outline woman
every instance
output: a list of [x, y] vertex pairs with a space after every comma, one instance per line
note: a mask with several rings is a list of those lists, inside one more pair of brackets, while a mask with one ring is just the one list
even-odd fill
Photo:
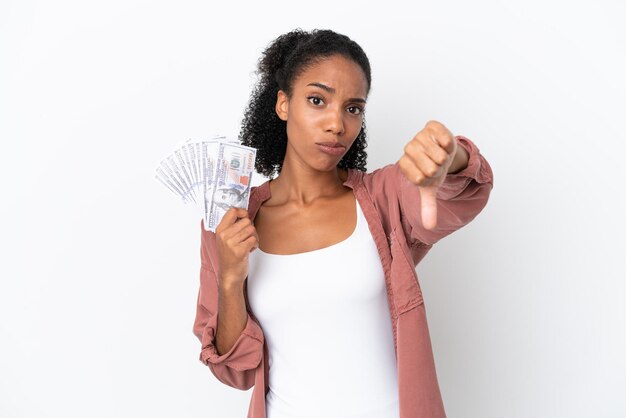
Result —
[[493, 185], [492, 170], [473, 142], [463, 136], [453, 136], [442, 123], [431, 121], [404, 146], [402, 157], [395, 163], [366, 174], [366, 134], [364, 113], [371, 82], [370, 64], [363, 50], [346, 36], [327, 30], [294, 30], [275, 39], [263, 53], [258, 66], [260, 78], [245, 114], [241, 135], [243, 144], [257, 148], [256, 171], [270, 177], [278, 171], [279, 175], [252, 189], [248, 209], [230, 208], [214, 233], [202, 230], [200, 286], [194, 332], [203, 344], [200, 359], [222, 383], [244, 390], [254, 386], [248, 418], [335, 417], [384, 418], [446, 417], [437, 381], [422, 295], [414, 268], [436, 242], [470, 222], [486, 204]]

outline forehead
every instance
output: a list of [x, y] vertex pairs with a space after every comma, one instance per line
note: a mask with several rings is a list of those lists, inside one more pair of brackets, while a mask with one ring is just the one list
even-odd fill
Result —
[[305, 88], [309, 83], [318, 82], [336, 89], [336, 94], [355, 95], [365, 97], [367, 93], [367, 81], [364, 73], [360, 66], [354, 61], [339, 55], [334, 55], [322, 59], [309, 65], [294, 81], [294, 88], [299, 89]]

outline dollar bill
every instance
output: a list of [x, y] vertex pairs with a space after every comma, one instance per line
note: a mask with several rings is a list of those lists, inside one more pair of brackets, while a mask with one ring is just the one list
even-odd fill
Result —
[[215, 177], [205, 183], [206, 208], [204, 222], [208, 230], [214, 231], [224, 215], [231, 207], [248, 208], [251, 181], [256, 155], [256, 149], [229, 142], [220, 142]]
[[180, 198], [186, 204], [191, 204], [197, 208], [205, 230], [214, 232], [226, 212], [232, 207], [248, 208], [250, 189], [257, 149], [241, 145], [239, 141], [223, 135], [214, 135], [208, 139], [194, 140], [190, 139], [181, 144], [169, 155], [162, 160], [156, 168], [155, 179]]

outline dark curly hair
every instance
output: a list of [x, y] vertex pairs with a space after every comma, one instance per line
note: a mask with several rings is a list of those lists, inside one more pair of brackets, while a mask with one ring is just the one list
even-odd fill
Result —
[[[255, 163], [257, 172], [271, 178], [276, 173], [280, 173], [286, 152], [287, 142], [286, 122], [279, 118], [275, 111], [278, 89], [283, 90], [291, 99], [293, 81], [310, 66], [329, 56], [339, 54], [359, 65], [365, 74], [368, 94], [371, 86], [371, 71], [369, 61], [365, 53], [359, 45], [346, 36], [333, 31], [316, 29], [308, 32], [298, 28], [291, 32], [281, 35], [270, 43], [261, 55], [256, 73], [259, 78], [250, 98], [242, 123], [239, 139], [243, 145], [257, 148]], [[362, 128], [351, 147], [338, 164], [339, 168], [346, 169], [350, 168], [366, 171], [366, 127], [363, 119]]]

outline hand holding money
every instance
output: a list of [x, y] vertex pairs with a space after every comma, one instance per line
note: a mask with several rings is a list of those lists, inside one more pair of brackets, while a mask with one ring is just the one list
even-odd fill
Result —
[[219, 261], [219, 270], [218, 274], [220, 287], [228, 287], [242, 285], [248, 274], [248, 259], [249, 253], [258, 248], [258, 235], [255, 227], [246, 209], [233, 207], [226, 212], [216, 229], [216, 233], [217, 249]]
[[155, 178], [170, 190], [179, 196], [185, 203], [194, 205], [202, 214], [204, 230], [215, 232], [217, 226], [226, 212], [233, 207], [237, 207], [247, 209], [251, 187], [251, 179], [254, 168], [257, 149], [241, 145], [238, 140], [229, 139], [224, 136], [214, 136], [211, 140], [188, 141], [183, 144], [160, 163], [156, 170]]

